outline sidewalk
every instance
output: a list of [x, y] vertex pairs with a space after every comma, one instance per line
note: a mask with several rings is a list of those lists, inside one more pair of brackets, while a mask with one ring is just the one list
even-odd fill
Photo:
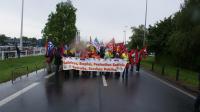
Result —
[[45, 69], [41, 69], [37, 71], [37, 74], [36, 71], [31, 73], [29, 73], [28, 77], [25, 75], [21, 77], [21, 80], [20, 77], [16, 79], [13, 83], [12, 85], [12, 81], [10, 81], [0, 84], [0, 101], [5, 98], [22, 89], [35, 82], [37, 82], [44, 79], [43, 78], [46, 74], [47, 76], [46, 69], [44, 70]]

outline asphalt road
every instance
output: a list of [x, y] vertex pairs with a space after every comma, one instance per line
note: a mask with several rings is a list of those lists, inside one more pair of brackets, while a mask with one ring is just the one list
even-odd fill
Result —
[[0, 85], [0, 112], [193, 112], [193, 108], [194, 98], [183, 93], [171, 86], [164, 83], [147, 72], [142, 70], [140, 73], [133, 72], [129, 72], [128, 76], [123, 78], [122, 75], [108, 74], [96, 76], [94, 75], [86, 76], [67, 75], [65, 76], [63, 72], [58, 75], [51, 74], [50, 76], [46, 76], [46, 74], [44, 71], [40, 71], [39, 73], [28, 78], [25, 77], [20, 80], [15, 81], [14, 85], [7, 83]]

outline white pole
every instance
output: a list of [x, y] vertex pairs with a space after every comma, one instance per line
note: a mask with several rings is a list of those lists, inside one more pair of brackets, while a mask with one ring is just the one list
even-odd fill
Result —
[[125, 38], [125, 46], [126, 44], [126, 31], [128, 26], [125, 26], [124, 34]]
[[26, 54], [25, 54], [27, 57], [27, 51], [26, 49]]
[[124, 33], [124, 39], [123, 40], [125, 46], [125, 31], [123, 31]]
[[17, 51], [15, 51], [15, 58], [19, 57], [17, 55]]
[[144, 33], [143, 46], [145, 46], [146, 33], [146, 28], [147, 18], [147, 14], [148, 4], [148, 0], [146, 0], [146, 4], [145, 15], [145, 22], [144, 29]]
[[4, 60], [4, 51], [2, 51], [2, 60]]
[[23, 34], [23, 20], [24, 6], [24, 0], [22, 0], [22, 7], [21, 20], [21, 25], [20, 38], [20, 47], [21, 51], [23, 47], [23, 42], [22, 38]]
[[126, 44], [126, 30], [124, 31], [125, 41], [125, 46]]
[[34, 57], [36, 54], [35, 48], [33, 49], [34, 51], [33, 50], [34, 55], [33, 53]]

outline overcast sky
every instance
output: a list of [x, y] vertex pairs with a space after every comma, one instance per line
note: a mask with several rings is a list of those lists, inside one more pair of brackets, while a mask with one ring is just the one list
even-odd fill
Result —
[[[77, 20], [76, 27], [80, 30], [82, 39], [89, 39], [89, 36], [92, 36], [93, 38], [98, 37], [99, 40], [108, 41], [114, 37], [118, 42], [123, 40], [124, 35], [123, 31], [126, 30], [127, 32], [127, 38], [131, 33], [130, 26], [137, 26], [144, 23], [145, 9], [145, 0], [72, 0], [72, 2], [77, 9]], [[41, 30], [43, 29], [49, 15], [51, 11], [55, 11], [56, 5], [58, 3], [66, 0], [25, 0], [24, 15], [24, 31], [23, 35], [25, 36], [41, 38], [42, 34], [41, 35]], [[0, 0], [0, 34], [5, 34], [12, 37], [19, 37], [20, 31], [21, 6], [21, 0]], [[148, 0], [148, 8], [147, 27], [150, 23], [152, 25], [158, 21], [164, 19], [164, 17], [168, 17], [176, 12], [180, 9], [180, 4], [184, 0]], [[129, 26], [126, 29], [125, 26]]]

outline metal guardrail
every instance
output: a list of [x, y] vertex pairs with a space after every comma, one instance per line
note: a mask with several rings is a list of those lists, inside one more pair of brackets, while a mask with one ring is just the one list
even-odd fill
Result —
[[20, 66], [22, 67], [18, 67], [13, 70], [11, 74], [12, 76], [12, 84], [16, 79], [16, 78], [20, 77], [20, 79], [23, 77], [21, 76], [25, 74], [23, 73], [21, 73], [23, 72], [18, 70], [25, 69], [27, 70], [24, 72], [27, 72], [27, 73], [25, 73], [26, 75], [27, 74], [27, 78], [28, 77], [28, 71], [29, 72], [28, 66]]
[[[12, 70], [11, 74], [12, 80], [12, 85], [17, 78], [18, 78], [22, 79], [23, 78], [21, 77], [26, 75], [28, 77], [30, 72], [33, 71], [27, 66], [19, 66], [21, 67], [17, 67]], [[43, 68], [45, 72], [46, 67], [46, 64], [44, 63], [41, 64], [40, 62], [39, 64], [35, 64], [35, 69], [33, 69], [35, 73], [36, 72], [37, 75], [39, 69], [42, 68]]]
[[35, 64], [36, 71], [35, 69], [36, 75], [38, 71], [38, 69], [43, 68], [45, 72], [46, 64], [45, 62], [41, 64]]
[[[173, 77], [175, 81], [179, 82], [180, 81], [181, 81], [180, 77], [182, 76], [181, 71], [182, 69], [180, 67], [176, 67], [176, 69], [175, 76]], [[167, 66], [165, 65], [161, 65], [160, 69], [158, 66], [157, 69], [157, 70], [161, 71], [161, 73], [160, 71], [161, 75], [168, 75], [166, 74]], [[196, 77], [198, 78], [196, 79], [198, 82], [198, 86], [197, 84], [199, 91], [200, 89], [200, 73], [197, 73]], [[151, 64], [151, 71], [155, 71], [155, 64], [157, 63], [153, 62]]]

